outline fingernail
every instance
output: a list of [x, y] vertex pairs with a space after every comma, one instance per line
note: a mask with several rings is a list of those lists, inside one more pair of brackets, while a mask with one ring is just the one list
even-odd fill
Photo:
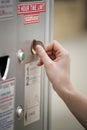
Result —
[[42, 49], [40, 45], [36, 45], [36, 51], [41, 51], [41, 49]]

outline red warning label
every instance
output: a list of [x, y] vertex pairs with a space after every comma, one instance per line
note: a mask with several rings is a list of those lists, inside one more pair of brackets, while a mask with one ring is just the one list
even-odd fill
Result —
[[18, 7], [18, 11], [17, 11], [19, 15], [22, 14], [31, 14], [36, 13], [45, 12], [46, 10], [46, 3], [44, 2], [31, 2], [33, 3], [20, 4], [18, 4], [17, 9]]
[[38, 13], [34, 14], [28, 14], [24, 15], [24, 24], [28, 24], [39, 23], [40, 21], [40, 14]]

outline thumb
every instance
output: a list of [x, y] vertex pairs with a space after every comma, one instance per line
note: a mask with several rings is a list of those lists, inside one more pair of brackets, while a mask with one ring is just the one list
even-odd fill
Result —
[[46, 68], [48, 65], [48, 64], [52, 62], [52, 61], [47, 54], [43, 47], [39, 45], [36, 46], [36, 51], [38, 55], [42, 61]]

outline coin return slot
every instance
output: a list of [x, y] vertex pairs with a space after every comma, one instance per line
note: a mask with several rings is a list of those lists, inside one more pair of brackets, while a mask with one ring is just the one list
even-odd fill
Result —
[[2, 80], [5, 80], [7, 77], [9, 69], [10, 61], [10, 57], [8, 56], [2, 56], [4, 57], [0, 57], [0, 76]]

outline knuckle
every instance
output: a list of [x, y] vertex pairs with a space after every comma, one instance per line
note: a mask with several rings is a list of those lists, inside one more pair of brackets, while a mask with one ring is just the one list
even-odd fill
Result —
[[69, 61], [71, 60], [70, 55], [68, 51], [66, 51], [64, 55]]
[[53, 42], [54, 44], [58, 44], [58, 41], [57, 40], [53, 40]]

